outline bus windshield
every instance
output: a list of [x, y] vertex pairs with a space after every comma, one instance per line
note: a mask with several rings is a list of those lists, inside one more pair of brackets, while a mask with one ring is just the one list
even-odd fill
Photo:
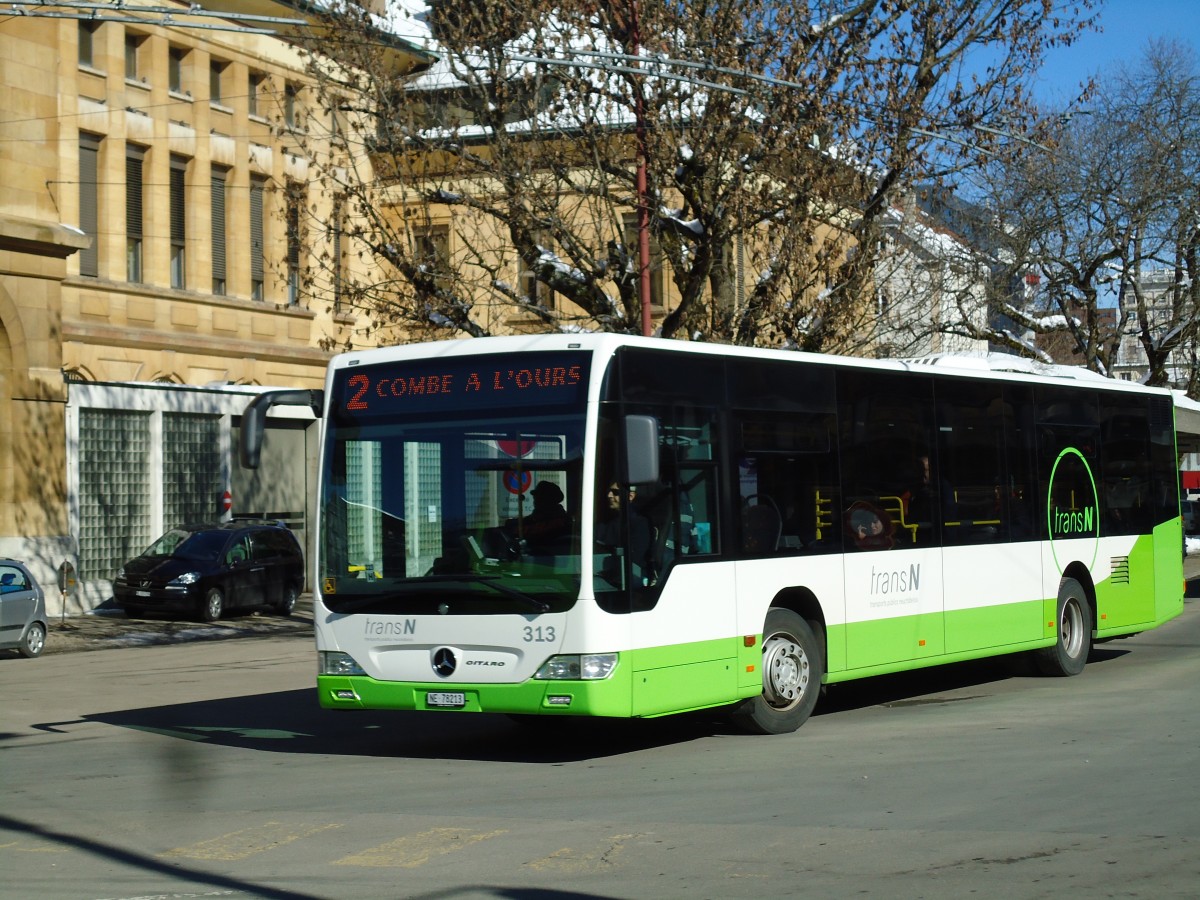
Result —
[[[583, 402], [548, 402], [517, 408], [499, 406], [496, 397], [442, 402], [424, 398], [409, 412], [389, 397], [385, 409], [338, 411], [337, 396], [357, 396], [354, 377], [393, 383], [408, 378], [391, 365], [385, 379], [370, 370], [355, 372], [335, 395], [326, 435], [320, 512], [319, 585], [325, 605], [337, 613], [438, 614], [536, 613], [569, 608], [579, 594], [581, 568], [579, 508], [582, 500]], [[465, 380], [441, 374], [452, 385]]]

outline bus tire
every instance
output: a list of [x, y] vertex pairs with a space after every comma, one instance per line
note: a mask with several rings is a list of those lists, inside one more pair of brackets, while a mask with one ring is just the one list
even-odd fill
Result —
[[820, 695], [824, 664], [823, 649], [810, 623], [792, 610], [772, 607], [768, 612], [764, 626], [762, 648], [762, 668], [763, 690], [759, 696], [745, 700], [735, 707], [731, 717], [735, 725], [746, 732], [760, 734], [784, 734], [797, 730], [810, 716]]
[[1035, 657], [1038, 668], [1042, 674], [1054, 676], [1071, 676], [1080, 674], [1083, 670], [1091, 648], [1092, 615], [1085, 591], [1080, 583], [1072, 578], [1063, 578], [1059, 588], [1057, 606], [1057, 638], [1054, 645], [1037, 651]]

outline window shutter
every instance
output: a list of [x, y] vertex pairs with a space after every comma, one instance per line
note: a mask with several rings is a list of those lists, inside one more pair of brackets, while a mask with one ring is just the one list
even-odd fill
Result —
[[126, 225], [127, 237], [139, 239], [143, 238], [143, 164], [145, 152], [142, 148], [128, 145], [126, 156]]
[[252, 182], [249, 195], [250, 205], [250, 235], [251, 247], [250, 260], [252, 281], [263, 281], [264, 267], [263, 253], [264, 241], [263, 202], [263, 183], [262, 179], [255, 178]]
[[183, 244], [185, 240], [186, 227], [185, 202], [185, 177], [187, 162], [185, 158], [172, 156], [170, 163], [170, 218], [171, 240], [173, 244]]
[[212, 171], [211, 184], [212, 259], [212, 275], [214, 284], [226, 282], [226, 171], [215, 166]]
[[79, 257], [81, 275], [94, 277], [98, 276], [98, 193], [97, 180], [100, 139], [90, 135], [81, 135], [80, 141], [79, 156], [80, 208], [80, 229], [92, 239], [91, 246], [81, 251]]

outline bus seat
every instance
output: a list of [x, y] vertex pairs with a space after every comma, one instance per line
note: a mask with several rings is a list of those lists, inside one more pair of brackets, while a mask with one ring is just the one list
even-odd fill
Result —
[[912, 543], [917, 543], [918, 524], [910, 523], [905, 521], [904, 501], [898, 496], [892, 495], [890, 496], [884, 495], [880, 498], [880, 507], [888, 513], [894, 525], [909, 531]]
[[782, 531], [782, 519], [776, 507], [765, 496], [755, 504], [744, 507], [742, 513], [743, 539], [743, 549], [753, 553], [761, 553], [777, 550]]

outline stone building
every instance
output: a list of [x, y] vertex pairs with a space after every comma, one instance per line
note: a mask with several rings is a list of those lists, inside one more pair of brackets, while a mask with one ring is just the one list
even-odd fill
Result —
[[[354, 265], [336, 229], [311, 225], [329, 220], [330, 197], [314, 188], [317, 178], [296, 137], [300, 130], [323, 126], [307, 116], [302, 58], [288, 42], [240, 13], [294, 19], [302, 4], [219, 1], [203, 6], [154, 2], [180, 10], [171, 16], [127, 3], [69, 18], [38, 13], [8, 18], [0, 27], [0, 544], [0, 554], [25, 559], [47, 587], [52, 614], [62, 610], [53, 584], [66, 563], [75, 583], [65, 601], [68, 613], [91, 608], [109, 596], [109, 582], [120, 564], [177, 521], [212, 520], [230, 513], [281, 516], [303, 531], [312, 442], [302, 424], [274, 428], [261, 477], [241, 472], [232, 458], [238, 415], [258, 386], [320, 387], [331, 344], [354, 344], [358, 318], [338, 302], [341, 267]], [[414, 67], [424, 63], [422, 50], [397, 50]]]

